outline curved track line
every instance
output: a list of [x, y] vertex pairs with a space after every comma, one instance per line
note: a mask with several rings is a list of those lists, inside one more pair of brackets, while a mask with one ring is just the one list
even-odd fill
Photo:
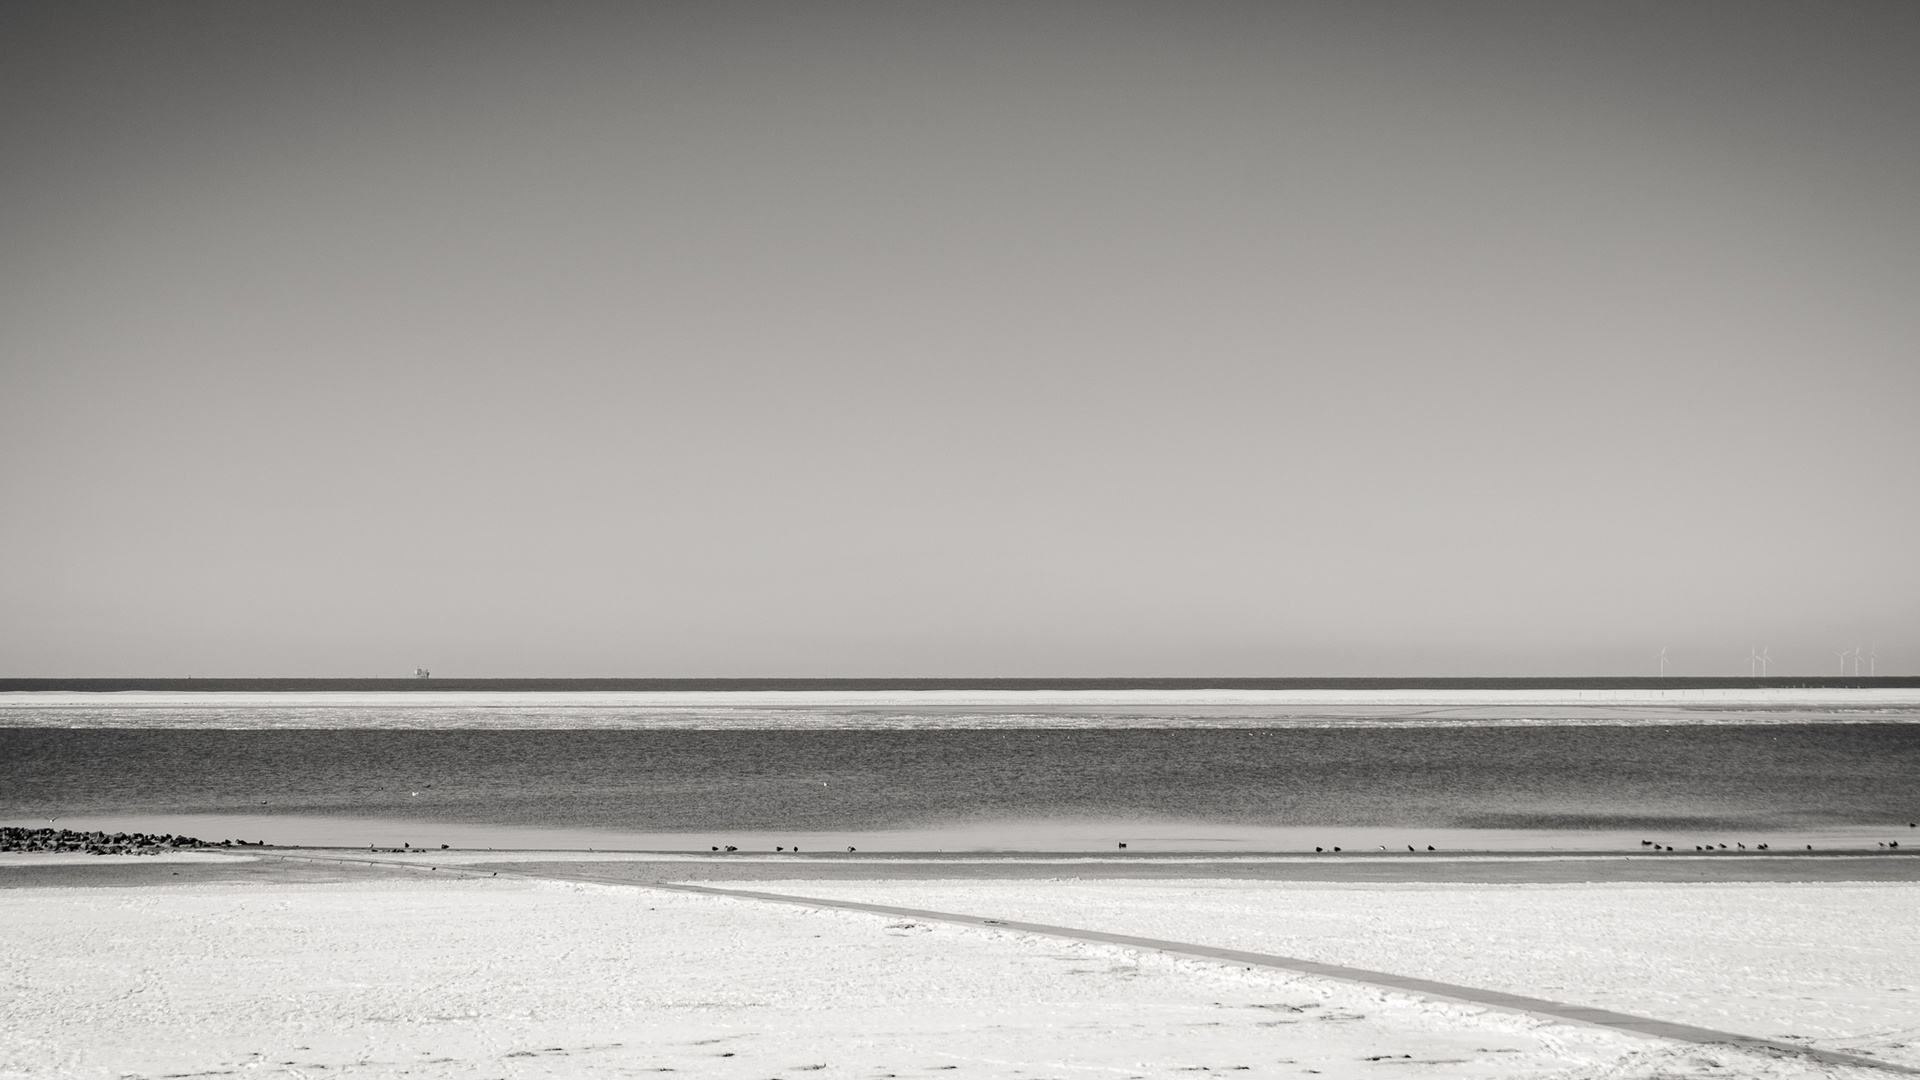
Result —
[[[1102, 943], [1174, 955], [1285, 971], [1407, 993], [1431, 999], [1525, 1014], [1552, 1021], [1592, 1026], [1645, 1037], [1793, 1055], [1836, 1065], [1866, 1067], [1919, 1076], [1920, 1069], [1869, 1057], [1531, 997], [1297, 958], [1069, 927], [861, 902], [679, 883], [641, 882], [577, 871], [532, 872], [515, 870], [490, 871], [469, 867], [447, 867], [445, 872], [467, 876], [508, 876], [534, 880], [560, 880], [753, 900], [812, 908], [846, 910], [966, 926], [1008, 930], [1063, 939]], [[350, 863], [438, 872], [440, 867], [386, 860], [322, 856], [274, 855], [283, 859]]]

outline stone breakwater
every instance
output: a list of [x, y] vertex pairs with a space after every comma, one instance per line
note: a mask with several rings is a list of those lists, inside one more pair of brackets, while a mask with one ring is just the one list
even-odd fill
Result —
[[68, 829], [0, 827], [0, 852], [82, 852], [94, 854], [125, 854], [148, 855], [177, 850], [231, 847], [235, 841], [207, 842], [193, 837], [136, 833], [79, 832]]

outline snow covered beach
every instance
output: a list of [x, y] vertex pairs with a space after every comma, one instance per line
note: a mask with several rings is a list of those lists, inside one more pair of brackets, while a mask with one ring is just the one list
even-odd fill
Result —
[[[0, 888], [0, 977], [7, 989], [0, 1075], [106, 1076], [192, 1073], [543, 1076], [669, 1070], [716, 1076], [1158, 1076], [1244, 1069], [1249, 1075], [1575, 1077], [1891, 1075], [1882, 1071], [1653, 1040], [1306, 977], [1001, 931], [623, 887], [499, 878], [395, 877], [200, 854], [140, 859], [138, 885]], [[1591, 1004], [1919, 1064], [1912, 1003], [1920, 988], [1920, 887], [1908, 882], [1498, 885], [1313, 883], [1233, 880], [1102, 880], [1091, 865], [1075, 880], [753, 881], [752, 889], [961, 911], [1260, 949]]]

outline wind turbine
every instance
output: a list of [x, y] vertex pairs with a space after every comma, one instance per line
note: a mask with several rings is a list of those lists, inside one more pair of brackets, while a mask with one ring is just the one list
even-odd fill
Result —
[[1854, 665], [1854, 670], [1853, 674], [1857, 677], [1861, 674], [1859, 670], [1863, 659], [1861, 647], [1856, 645], [1852, 650]]
[[1668, 646], [1663, 645], [1656, 657], [1659, 664], [1660, 677], [1665, 677], [1667, 667], [1669, 662], [1668, 651]]
[[1876, 676], [1877, 644], [1870, 644], [1867, 656], [1869, 669], [1868, 673], [1870, 677]]
[[1761, 658], [1757, 647], [1750, 647], [1750, 654], [1749, 658], [1750, 668], [1750, 677], [1757, 676], [1760, 670]]
[[1761, 668], [1761, 674], [1763, 678], [1768, 676], [1770, 669], [1770, 646], [1762, 647], [1759, 657]]
[[1851, 654], [1851, 650], [1833, 653], [1839, 658], [1839, 673], [1843, 678], [1846, 674], [1847, 659]]

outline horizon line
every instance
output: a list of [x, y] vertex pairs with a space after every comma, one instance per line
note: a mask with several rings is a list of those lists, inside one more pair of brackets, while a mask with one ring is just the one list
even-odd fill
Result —
[[189, 689], [205, 692], [366, 690], [440, 692], [526, 690], [725, 691], [805, 690], [827, 691], [1004, 690], [1264, 690], [1417, 689], [1545, 689], [1590, 690], [1645, 688], [1700, 689], [1771, 689], [1920, 688], [1920, 675], [1869, 676], [1276, 676], [1254, 677], [1163, 676], [933, 677], [810, 677], [742, 676], [719, 677], [541, 676], [287, 676], [253, 677], [143, 676], [0, 677], [0, 692], [106, 692]]

